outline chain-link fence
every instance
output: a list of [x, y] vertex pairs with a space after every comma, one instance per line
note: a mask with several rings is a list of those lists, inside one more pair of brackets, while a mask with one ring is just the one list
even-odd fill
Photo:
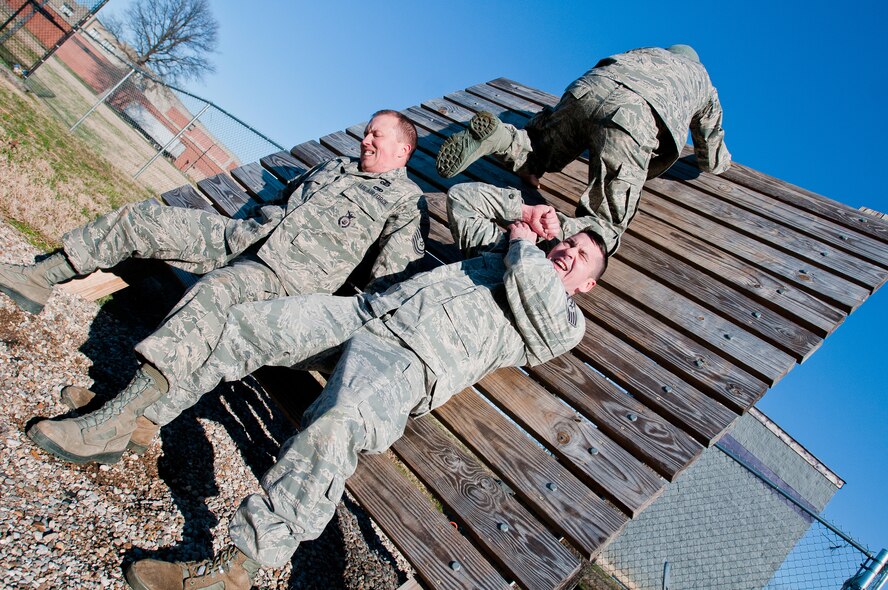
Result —
[[864, 560], [864, 556], [858, 549], [822, 523], [815, 521], [765, 587], [769, 590], [812, 589], [825, 589], [838, 590], [858, 569]]
[[117, 166], [158, 193], [238, 167], [284, 148], [209, 101], [163, 83], [130, 65], [116, 39], [95, 18], [60, 45], [53, 55], [25, 80], [28, 89], [41, 98], [64, 123]]
[[[840, 590], [872, 553], [863, 553], [864, 548], [816, 517], [818, 510], [773, 473], [762, 472], [721, 444], [706, 451], [698, 461], [667, 488], [661, 497], [628, 525], [622, 534], [604, 550], [597, 563], [623, 587], [633, 590], [694, 589], [705, 590]], [[820, 506], [830, 498], [817, 488], [816, 474], [799, 471], [798, 488], [807, 486], [806, 495]], [[867, 586], [872, 590], [879, 587], [879, 579]]]
[[0, 0], [0, 58], [12, 65], [17, 71], [24, 74], [36, 68], [56, 48], [93, 15], [108, 0]]

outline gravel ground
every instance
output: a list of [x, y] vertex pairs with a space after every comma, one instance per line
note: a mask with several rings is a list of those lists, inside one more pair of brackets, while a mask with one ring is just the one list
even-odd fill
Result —
[[[172, 303], [170, 284], [151, 279], [121, 292], [103, 307], [57, 290], [41, 314], [34, 316], [18, 309], [6, 296], [0, 294], [0, 588], [126, 588], [121, 567], [143, 557], [190, 560], [207, 558], [227, 542], [227, 521], [244, 495], [260, 490], [256, 479], [271, 465], [281, 443], [296, 431], [254, 379], [222, 386], [161, 432], [161, 438], [142, 457], [127, 453], [119, 463], [110, 466], [65, 464], [33, 446], [24, 431], [35, 418], [61, 416], [68, 410], [58, 399], [61, 385], [91, 386], [102, 400], [123, 388], [138, 367], [131, 347], [152, 330]], [[279, 570], [263, 569], [255, 587], [273, 589], [395, 589], [407, 579], [409, 567], [351, 497], [346, 497], [321, 538], [302, 544], [290, 564]], [[0, 261], [29, 263], [37, 253], [9, 226], [0, 222]]]

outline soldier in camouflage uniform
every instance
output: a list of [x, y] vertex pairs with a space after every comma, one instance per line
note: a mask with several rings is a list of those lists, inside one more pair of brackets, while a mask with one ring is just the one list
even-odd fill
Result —
[[[339, 288], [376, 240], [381, 244], [371, 272], [374, 287], [383, 287], [425, 254], [420, 228], [427, 222], [426, 202], [419, 187], [407, 178], [405, 166], [416, 144], [415, 128], [404, 116], [392, 111], [381, 111], [372, 118], [362, 142], [360, 160], [336, 158], [314, 168], [288, 187], [289, 198], [285, 205], [262, 207], [262, 219], [236, 220], [204, 212], [145, 203], [125, 207], [64, 236], [64, 252], [54, 255], [71, 268], [71, 276], [109, 267], [130, 256], [161, 258], [192, 272], [209, 272], [185, 295], [157, 331], [137, 345], [136, 352], [146, 361], [126, 389], [97, 411], [75, 419], [39, 421], [27, 433], [42, 448], [68, 461], [115, 463], [127, 448], [139, 452], [148, 446], [159, 428], [181, 412], [171, 386], [203, 364], [219, 337], [229, 308], [240, 303], [311, 292], [331, 292]], [[1, 283], [10, 283], [9, 272], [0, 274]]]
[[[205, 364], [174, 388], [189, 404], [224, 380], [237, 380], [263, 365], [308, 366], [336, 351], [342, 353], [325, 388], [303, 417], [304, 429], [284, 445], [276, 463], [261, 479], [265, 494], [253, 494], [244, 500], [232, 520], [229, 533], [234, 544], [211, 563], [174, 564], [155, 560], [138, 561], [127, 570], [128, 583], [139, 589], [206, 587], [224, 580], [224, 589], [247, 588], [259, 564], [278, 568], [289, 560], [301, 542], [319, 536], [333, 515], [347, 479], [355, 470], [359, 452], [382, 452], [402, 435], [409, 416], [427, 413], [498, 367], [541, 364], [573, 348], [584, 335], [584, 317], [570, 296], [591, 289], [607, 264], [602, 241], [590, 233], [565, 234], [577, 229], [577, 222], [558, 217], [552, 207], [523, 205], [519, 191], [477, 184], [453, 186], [448, 199], [450, 227], [457, 244], [473, 258], [422, 273], [379, 294], [364, 294], [347, 298], [324, 295], [291, 297], [232, 306], [222, 336]], [[548, 256], [535, 244], [539, 236], [554, 239]], [[225, 572], [206, 573], [225, 561]], [[510, 224], [507, 236], [498, 228]]]
[[676, 45], [667, 49], [655, 48], [637, 49], [603, 59], [594, 68], [572, 83], [554, 108], [547, 107], [531, 119], [523, 130], [500, 122], [494, 115], [484, 112], [477, 114], [471, 121], [468, 129], [453, 135], [442, 145], [437, 158], [438, 173], [449, 178], [466, 169], [472, 162], [488, 154], [498, 154], [529, 184], [537, 186], [543, 173], [559, 171], [588, 148], [589, 154], [589, 183], [579, 200], [577, 217], [586, 217], [604, 239], [610, 254], [618, 247], [620, 237], [635, 214], [644, 181], [665, 172], [679, 156], [690, 128], [698, 164], [702, 170], [719, 174], [728, 169], [731, 159], [724, 142], [721, 107], [717, 93], [695, 51], [687, 45]]

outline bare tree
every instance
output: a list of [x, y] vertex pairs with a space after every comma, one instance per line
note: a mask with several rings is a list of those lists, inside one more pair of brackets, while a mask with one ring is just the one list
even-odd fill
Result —
[[136, 0], [129, 5], [121, 18], [109, 18], [105, 24], [110, 31], [127, 44], [130, 57], [137, 66], [150, 69], [162, 78], [170, 82], [198, 79], [216, 70], [208, 57], [217, 48], [218, 23], [212, 13], [209, 0]]

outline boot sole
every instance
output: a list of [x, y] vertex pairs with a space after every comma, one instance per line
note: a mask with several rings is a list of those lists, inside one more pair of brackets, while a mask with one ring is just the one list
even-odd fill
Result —
[[107, 453], [102, 453], [89, 456], [82, 456], [73, 454], [66, 451], [36, 429], [32, 428], [28, 430], [27, 435], [35, 444], [45, 451], [65, 461], [77, 464], [83, 464], [93, 462], [104, 464], [113, 464], [119, 461], [123, 454], [123, 451]]
[[144, 585], [134, 572], [132, 572], [132, 563], [126, 569], [124, 573], [125, 580], [128, 585], [134, 590], [151, 590], [150, 588]]
[[32, 300], [26, 297], [17, 291], [4, 286], [0, 285], [0, 292], [2, 292], [11, 298], [16, 304], [20, 308], [34, 315], [39, 314], [45, 306], [45, 303], [40, 303]]
[[450, 178], [463, 171], [477, 159], [471, 157], [481, 146], [482, 142], [493, 134], [499, 122], [491, 113], [481, 112], [473, 116], [468, 127], [468, 138], [465, 131], [452, 135], [442, 145], [436, 159], [436, 169], [441, 177]]

